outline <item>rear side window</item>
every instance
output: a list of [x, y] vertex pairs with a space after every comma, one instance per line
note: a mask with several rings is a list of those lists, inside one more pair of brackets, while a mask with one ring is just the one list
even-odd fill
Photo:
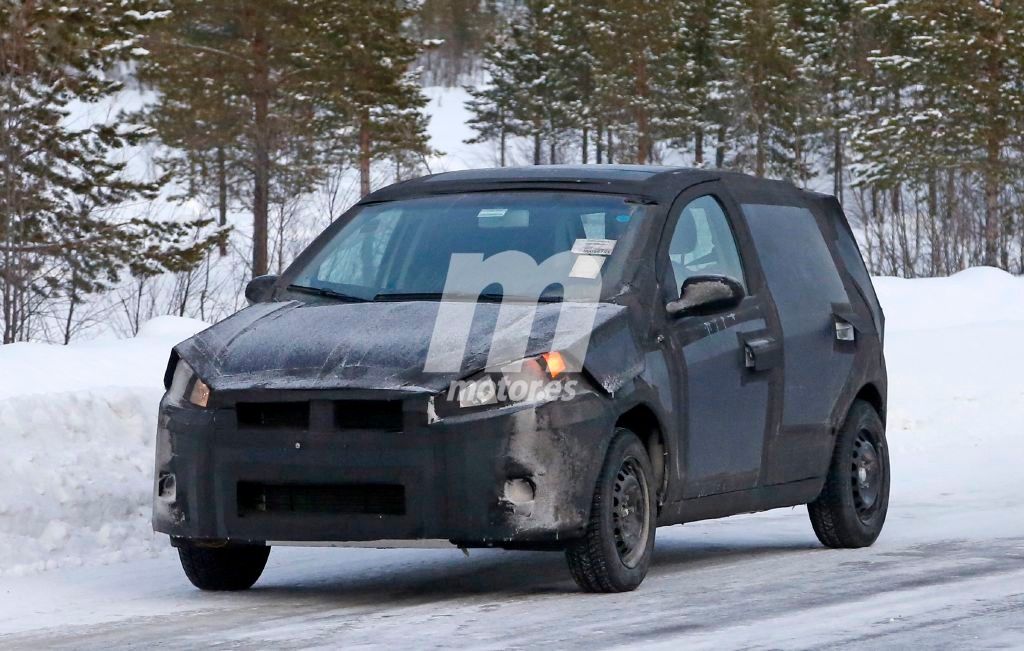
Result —
[[868, 272], [857, 244], [851, 231], [844, 218], [841, 214], [834, 214], [837, 209], [833, 207], [830, 211], [836, 220], [836, 242], [839, 255], [855, 284], [862, 293], [871, 313], [877, 331], [881, 333], [883, 329], [883, 315]]
[[812, 213], [804, 207], [754, 204], [743, 204], [742, 208], [755, 241], [770, 288], [783, 316], [811, 311], [828, 311], [831, 303], [845, 303], [848, 299], [845, 288], [825, 240]]
[[678, 291], [687, 278], [700, 275], [723, 275], [733, 278], [745, 286], [745, 278], [736, 243], [726, 215], [722, 207], [714, 197], [709, 195], [695, 199], [683, 208], [674, 228], [668, 251], [674, 278], [674, 295], [678, 297]]

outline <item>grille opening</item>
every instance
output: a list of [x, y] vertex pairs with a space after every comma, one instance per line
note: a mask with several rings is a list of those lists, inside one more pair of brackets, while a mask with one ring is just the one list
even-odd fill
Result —
[[253, 482], [239, 482], [237, 486], [238, 516], [259, 513], [316, 513], [402, 515], [406, 512], [404, 486], [392, 484], [340, 484], [336, 485], [268, 484]]
[[391, 431], [395, 432], [402, 431], [403, 423], [402, 400], [345, 400], [334, 402], [334, 424], [339, 429], [361, 429]]
[[310, 418], [310, 402], [275, 402], [273, 403], [238, 403], [235, 408], [239, 427], [268, 428], [289, 428], [308, 429]]

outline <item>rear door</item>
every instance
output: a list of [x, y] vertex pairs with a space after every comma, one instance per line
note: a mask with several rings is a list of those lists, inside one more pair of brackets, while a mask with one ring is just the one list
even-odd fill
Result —
[[[782, 359], [771, 352], [777, 335], [766, 312], [769, 301], [755, 261], [740, 252], [735, 205], [717, 184], [703, 184], [681, 196], [667, 222], [659, 252], [659, 273], [663, 303], [678, 298], [680, 287], [687, 277], [698, 275], [726, 275], [742, 283], [748, 294], [739, 306], [713, 314], [670, 319], [666, 326], [668, 356], [679, 379], [675, 394], [680, 430], [677, 465], [683, 469], [683, 481], [671, 497], [686, 499], [752, 488], [760, 484], [767, 434], [775, 428], [770, 415], [772, 369]], [[757, 368], [749, 361], [746, 351], [748, 341], [763, 345]]]
[[837, 321], [850, 312], [850, 300], [817, 218], [803, 201], [801, 193], [776, 188], [774, 192], [749, 191], [741, 196], [743, 215], [756, 249], [782, 330], [782, 374], [784, 378], [780, 428], [769, 444], [769, 457], [766, 461], [765, 484], [778, 484], [820, 476], [827, 467], [832, 448], [832, 417], [852, 369], [855, 346], [837, 338]]

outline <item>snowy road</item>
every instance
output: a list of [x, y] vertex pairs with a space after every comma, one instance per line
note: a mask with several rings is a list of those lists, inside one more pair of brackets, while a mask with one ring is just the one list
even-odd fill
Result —
[[[480, 648], [605, 647], [724, 648], [819, 648], [840, 642], [887, 648], [1024, 648], [1024, 382], [1019, 371], [1024, 365], [1024, 280], [982, 268], [938, 280], [878, 280], [890, 325], [885, 344], [890, 373], [888, 435], [893, 464], [891, 514], [879, 541], [871, 549], [834, 551], [822, 548], [813, 535], [803, 507], [659, 530], [654, 567], [638, 591], [616, 596], [577, 593], [560, 554], [440, 550], [274, 549], [263, 577], [249, 593], [201, 594], [186, 581], [171, 550], [160, 539], [160, 558], [136, 560], [150, 551], [149, 514], [154, 416], [140, 411], [148, 396], [153, 405], [160, 391], [121, 393], [75, 385], [88, 374], [61, 373], [63, 393], [22, 397], [13, 382], [0, 383], [0, 438], [7, 456], [0, 478], [0, 649], [48, 648], [101, 649], [130, 647], [331, 648], [379, 645], [394, 648], [454, 646]], [[34, 369], [44, 349], [7, 347], [7, 369]], [[164, 349], [156, 339], [127, 345], [122, 357], [145, 357], [135, 346], [160, 349], [148, 373], [158, 378]], [[65, 349], [60, 355], [91, 360], [89, 349]], [[72, 359], [64, 367], [95, 369], [99, 364]]]
[[1021, 648], [1024, 644], [1024, 501], [1003, 503], [894, 504], [886, 531], [873, 549], [849, 551], [829, 551], [818, 546], [802, 508], [660, 530], [653, 571], [637, 592], [621, 595], [578, 594], [559, 554], [475, 551], [467, 558], [453, 550], [276, 549], [261, 582], [249, 593], [203, 594], [188, 585], [172, 557], [63, 572], [1, 580], [0, 648], [103, 648], [159, 645], [171, 648], [222, 647], [455, 646], [503, 648], [657, 646], [668, 648], [807, 648], [842, 642], [892, 646]]

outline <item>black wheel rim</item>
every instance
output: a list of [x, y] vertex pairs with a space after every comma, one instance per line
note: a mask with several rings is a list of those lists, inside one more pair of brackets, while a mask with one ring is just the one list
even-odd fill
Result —
[[858, 516], [862, 522], [868, 522], [880, 509], [885, 469], [878, 445], [871, 434], [866, 431], [860, 431], [854, 442], [851, 463], [851, 479], [853, 490], [854, 503]]
[[630, 457], [624, 460], [616, 475], [613, 487], [612, 502], [612, 523], [616, 548], [620, 559], [625, 566], [631, 568], [636, 567], [644, 555], [650, 534], [648, 485], [644, 471], [635, 458]]

